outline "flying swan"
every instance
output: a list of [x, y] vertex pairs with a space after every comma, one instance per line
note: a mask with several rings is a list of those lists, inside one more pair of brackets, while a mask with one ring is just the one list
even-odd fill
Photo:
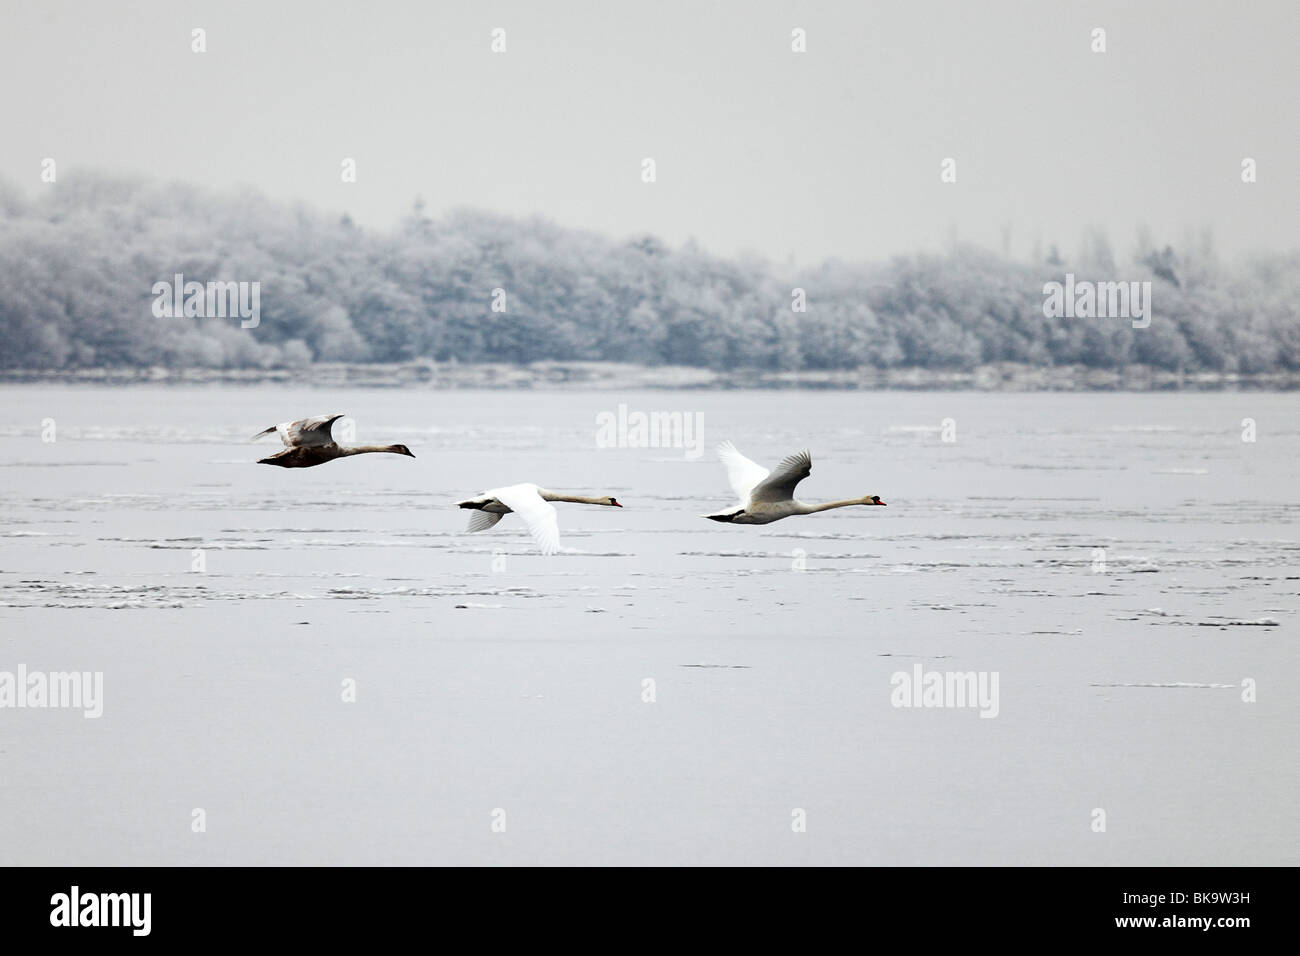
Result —
[[543, 489], [532, 483], [523, 483], [486, 491], [478, 496], [455, 503], [461, 509], [474, 509], [475, 513], [470, 516], [467, 531], [473, 533], [491, 528], [506, 514], [517, 513], [524, 521], [543, 554], [554, 554], [559, 548], [558, 513], [551, 503], [557, 501], [619, 507], [623, 507], [613, 496], [593, 497], [560, 494]]
[[278, 433], [286, 447], [280, 452], [257, 462], [288, 468], [311, 467], [340, 458], [369, 453], [391, 453], [415, 457], [405, 444], [380, 445], [342, 446], [334, 441], [331, 432], [333, 422], [345, 416], [337, 414], [283, 423], [272, 426], [252, 437], [254, 441], [270, 433]]
[[886, 505], [877, 495], [817, 504], [801, 502], [793, 497], [795, 486], [811, 473], [811, 458], [807, 449], [782, 460], [774, 471], [769, 471], [740, 453], [730, 441], [718, 445], [717, 454], [726, 468], [731, 486], [739, 499], [739, 506], [702, 516], [715, 521], [744, 524], [766, 524], [794, 515], [805, 515], [853, 505]]

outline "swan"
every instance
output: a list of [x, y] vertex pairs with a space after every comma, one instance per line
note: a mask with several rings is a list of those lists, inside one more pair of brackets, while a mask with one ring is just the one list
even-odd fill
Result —
[[382, 445], [367, 445], [344, 447], [335, 442], [331, 434], [332, 424], [344, 415], [336, 414], [276, 424], [253, 436], [253, 441], [272, 433], [278, 433], [286, 447], [283, 451], [257, 462], [288, 468], [310, 467], [340, 458], [369, 453], [391, 453], [415, 457], [405, 444]]
[[794, 515], [805, 515], [853, 505], [882, 506], [886, 504], [876, 495], [812, 505], [793, 498], [794, 488], [811, 473], [811, 457], [807, 450], [787, 456], [773, 471], [769, 471], [740, 453], [730, 441], [718, 445], [717, 452], [728, 473], [729, 482], [739, 499], [739, 506], [702, 516], [715, 521], [744, 524], [766, 524]]
[[619, 507], [623, 507], [613, 496], [593, 497], [561, 494], [543, 489], [535, 484], [523, 483], [482, 492], [479, 496], [455, 503], [459, 508], [476, 510], [468, 522], [467, 531], [471, 533], [491, 528], [506, 514], [517, 513], [524, 521], [543, 554], [554, 554], [559, 548], [558, 515], [551, 502], [567, 502]]

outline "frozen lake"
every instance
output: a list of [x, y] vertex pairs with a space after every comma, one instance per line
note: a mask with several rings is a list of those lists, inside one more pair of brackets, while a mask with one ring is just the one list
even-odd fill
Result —
[[[617, 393], [12, 386], [0, 388], [0, 670], [103, 672], [103, 716], [88, 720], [77, 710], [0, 708], [0, 864], [1300, 864], [1297, 609], [1300, 604], [1300, 418], [1295, 394], [1041, 394], [697, 392]], [[815, 464], [798, 495], [812, 502], [878, 493], [888, 508], [850, 508], [754, 528], [715, 524], [698, 516], [735, 503], [712, 447], [725, 438], [765, 466], [807, 446]], [[541, 557], [516, 517], [470, 537], [455, 499], [524, 480], [569, 493], [617, 496], [624, 510], [559, 504], [563, 553]], [[355, 416], [358, 443], [405, 442], [417, 458], [373, 455], [295, 471], [254, 464], [279, 444], [247, 437], [275, 421], [336, 411]], [[998, 674], [997, 717], [969, 708], [893, 707], [891, 676], [914, 669]], [[700, 415], [705, 449], [598, 447], [597, 416], [627, 410]], [[1243, 418], [1256, 422], [1257, 441], [1242, 441]]]

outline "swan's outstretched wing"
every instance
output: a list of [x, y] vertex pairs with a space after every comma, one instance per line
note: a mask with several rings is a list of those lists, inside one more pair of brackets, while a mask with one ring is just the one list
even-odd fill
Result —
[[811, 473], [811, 460], [809, 451], [805, 450], [786, 457], [771, 473], [751, 491], [751, 500], [755, 502], [769, 502], [773, 503], [792, 499], [796, 485]]
[[741, 454], [729, 440], [718, 445], [717, 452], [719, 458], [726, 468], [730, 485], [742, 505], [750, 501], [752, 491], [770, 475], [769, 471]]
[[319, 446], [333, 444], [331, 431], [333, 422], [345, 416], [337, 414], [277, 424], [253, 436], [253, 440], [274, 432], [278, 433], [287, 448]]
[[496, 525], [504, 515], [491, 512], [481, 511], [473, 511], [470, 516], [467, 531], [471, 533], [488, 529]]
[[521, 484], [498, 489], [489, 492], [518, 515], [524, 521], [543, 554], [554, 554], [559, 548], [559, 533], [557, 512], [553, 505], [542, 498], [536, 485], [530, 484]]

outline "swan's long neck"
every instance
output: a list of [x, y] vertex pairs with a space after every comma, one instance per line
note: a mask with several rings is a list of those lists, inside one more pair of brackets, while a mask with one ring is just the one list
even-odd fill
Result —
[[602, 498], [562, 494], [545, 490], [541, 490], [540, 495], [544, 500], [554, 502], [562, 502], [577, 503], [597, 505], [608, 505], [610, 500], [606, 497]]
[[343, 456], [349, 456], [370, 453], [384, 453], [405, 454], [398, 445], [359, 445], [361, 446], [344, 447], [340, 449]]
[[859, 498], [855, 499], [851, 499], [828, 502], [814, 505], [804, 504], [801, 513], [804, 514], [812, 514], [849, 506], [862, 505], [868, 503], [870, 499]]

